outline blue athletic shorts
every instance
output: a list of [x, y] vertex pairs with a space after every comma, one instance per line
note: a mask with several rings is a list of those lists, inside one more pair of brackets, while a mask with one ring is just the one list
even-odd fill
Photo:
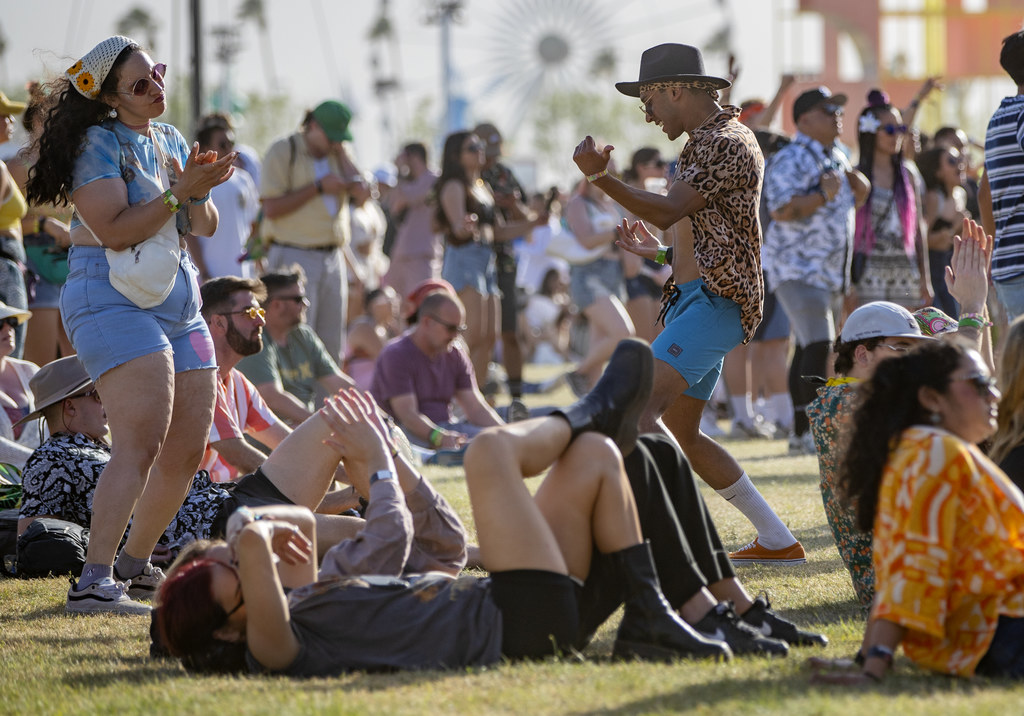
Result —
[[109, 268], [103, 247], [72, 246], [69, 255], [70, 274], [61, 292], [60, 309], [66, 332], [87, 372], [95, 380], [111, 369], [139, 357], [166, 350], [173, 351], [174, 372], [217, 367], [212, 341], [206, 324], [199, 312], [201, 304], [197, 272], [187, 253], [183, 251], [173, 289], [165, 301], [153, 309], [142, 309], [116, 291], [109, 282]]
[[654, 357], [669, 364], [687, 381], [689, 387], [684, 394], [701, 400], [710, 399], [721, 373], [725, 355], [743, 340], [744, 336], [740, 318], [741, 313], [739, 305], [710, 291], [700, 278], [677, 286], [679, 294], [675, 302], [668, 310], [665, 317], [665, 327], [652, 344]]

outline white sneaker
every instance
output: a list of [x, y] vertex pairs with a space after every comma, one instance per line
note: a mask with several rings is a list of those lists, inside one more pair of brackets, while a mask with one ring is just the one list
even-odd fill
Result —
[[817, 451], [812, 432], [809, 430], [801, 436], [791, 435], [789, 439], [789, 453], [795, 455], [816, 455]]
[[67, 614], [108, 613], [114, 613], [132, 615], [149, 615], [151, 611], [151, 606], [132, 600], [126, 592], [131, 583], [116, 582], [109, 577], [93, 583], [79, 590], [76, 583], [72, 583], [67, 595], [66, 610]]
[[119, 575], [115, 567], [114, 574], [115, 578], [125, 582], [128, 596], [135, 600], [150, 600], [155, 594], [160, 585], [167, 578], [160, 568], [148, 563], [142, 573], [126, 579]]
[[716, 422], [714, 411], [705, 410], [702, 414], [700, 422], [700, 431], [710, 438], [721, 438], [726, 436], [725, 431]]

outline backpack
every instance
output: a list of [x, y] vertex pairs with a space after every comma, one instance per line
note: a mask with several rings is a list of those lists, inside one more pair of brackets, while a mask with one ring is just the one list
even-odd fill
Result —
[[34, 520], [17, 540], [17, 559], [15, 565], [15, 575], [24, 578], [43, 577], [70, 574], [78, 578], [85, 564], [89, 538], [89, 530], [74, 523], [54, 518], [42, 517]]

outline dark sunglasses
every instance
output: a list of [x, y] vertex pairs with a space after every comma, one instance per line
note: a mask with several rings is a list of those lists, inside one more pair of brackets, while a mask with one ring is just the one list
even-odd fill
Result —
[[157, 63], [152, 69], [150, 77], [143, 77], [136, 81], [130, 92], [122, 91], [118, 91], [119, 94], [130, 94], [134, 96], [143, 96], [148, 93], [150, 81], [157, 84], [158, 89], [163, 90], [162, 83], [168, 66], [164, 63]]
[[295, 295], [291, 296], [276, 296], [271, 299], [272, 300], [290, 301], [295, 303], [304, 305], [309, 306], [309, 301], [305, 295]]
[[18, 318], [12, 316], [5, 318], [0, 321], [0, 326], [5, 325], [13, 329], [17, 328], [20, 322], [19, 322]]
[[987, 397], [996, 391], [997, 382], [995, 378], [987, 374], [978, 372], [959, 377], [955, 377], [951, 380], [958, 381], [964, 381], [970, 383], [981, 397]]
[[261, 307], [250, 306], [237, 311], [221, 313], [217, 315], [228, 316], [242, 314], [253, 320], [260, 319], [264, 319], [266, 314], [265, 310]]
[[100, 402], [100, 398], [97, 388], [90, 389], [92, 390], [81, 393], [75, 395], [69, 396], [69, 399], [88, 398], [93, 398], [96, 402]]
[[886, 124], [880, 128], [890, 136], [898, 134], [902, 135], [907, 132], [908, 128], [907, 125], [903, 124], [898, 125], [892, 124]]
[[466, 144], [463, 151], [468, 152], [477, 153], [483, 151], [485, 147], [481, 142], [472, 141]]
[[459, 325], [446, 322], [435, 315], [431, 314], [427, 314], [427, 316], [440, 325], [447, 329], [449, 333], [456, 334], [460, 334], [464, 332], [469, 328], [465, 325]]

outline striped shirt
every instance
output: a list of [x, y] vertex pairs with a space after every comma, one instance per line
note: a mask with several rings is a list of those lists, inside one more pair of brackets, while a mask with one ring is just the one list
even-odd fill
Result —
[[217, 397], [214, 416], [206, 449], [200, 468], [209, 471], [211, 481], [216, 483], [232, 481], [239, 477], [239, 472], [223, 458], [212, 446], [216, 442], [237, 438], [244, 438], [245, 434], [255, 435], [280, 422], [263, 400], [252, 383], [234, 367], [225, 381], [218, 374], [217, 387]]
[[985, 141], [985, 170], [990, 183], [995, 224], [995, 244], [992, 262], [992, 278], [996, 281], [1007, 281], [1024, 274], [1024, 94], [1005, 98], [989, 121]]

